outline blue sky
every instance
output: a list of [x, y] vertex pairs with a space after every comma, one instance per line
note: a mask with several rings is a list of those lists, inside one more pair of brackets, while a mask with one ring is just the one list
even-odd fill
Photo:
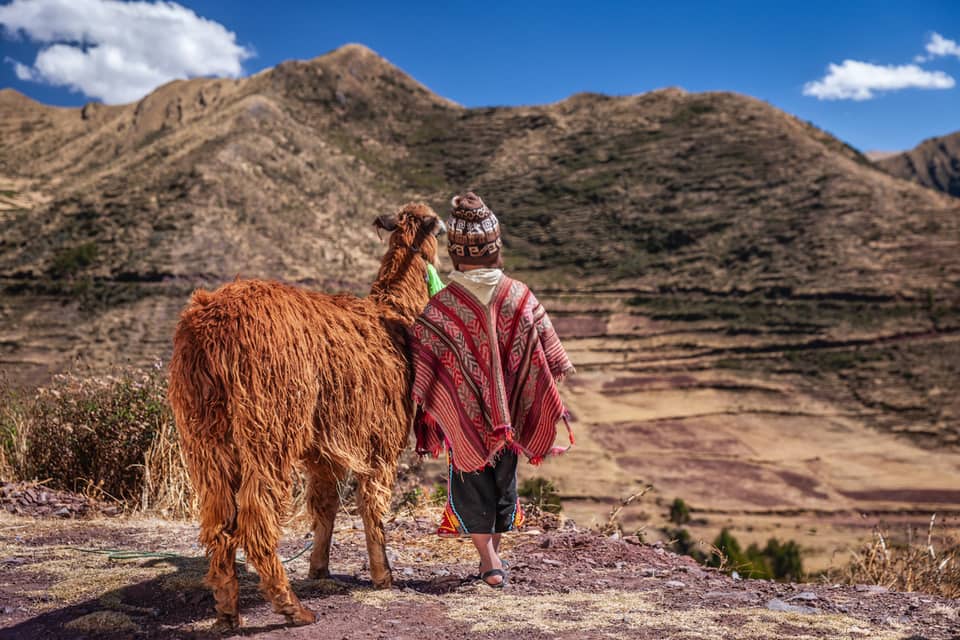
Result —
[[[5, 23], [0, 69], [0, 86], [12, 87], [45, 103], [78, 106], [91, 98], [49, 83], [76, 81], [88, 90], [123, 102], [146, 90], [154, 75], [137, 75], [137, 56], [173, 75], [248, 75], [286, 59], [308, 59], [352, 41], [369, 46], [437, 93], [468, 106], [533, 104], [557, 101], [581, 90], [628, 95], [670, 85], [693, 91], [728, 90], [752, 95], [818, 125], [864, 151], [908, 149], [927, 137], [960, 131], [960, 49], [949, 46], [960, 41], [960, 1], [930, 1], [680, 2], [398, 2], [338, 3], [181, 0], [185, 27], [176, 27], [177, 46], [166, 47], [164, 15], [140, 24], [143, 2], [119, 12], [112, 0], [0, 0], [0, 22]], [[77, 59], [85, 51], [61, 49], [40, 61], [37, 53], [59, 42], [79, 39], [116, 44], [116, 56], [98, 62]], [[841, 65], [847, 59], [854, 64], [837, 70], [836, 84], [826, 83], [818, 93], [844, 99], [823, 99], [803, 93], [806, 83], [823, 81], [829, 64]], [[863, 79], [907, 88], [870, 92], [870, 99], [851, 99]], [[937, 33], [941, 39], [941, 55], [932, 55], [924, 49]], [[18, 38], [11, 38], [11, 24], [28, 24]], [[41, 6], [51, 13], [23, 17]], [[185, 18], [192, 11], [207, 22]]]

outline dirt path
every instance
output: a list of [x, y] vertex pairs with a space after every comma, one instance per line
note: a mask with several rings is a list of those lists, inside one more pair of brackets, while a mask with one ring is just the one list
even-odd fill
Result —
[[[751, 580], [737, 581], [653, 546], [608, 538], [572, 528], [542, 532], [532, 529], [510, 538], [505, 555], [512, 562], [510, 585], [500, 593], [466, 578], [473, 568], [473, 556], [464, 542], [436, 539], [431, 514], [399, 515], [390, 524], [390, 546], [397, 586], [389, 591], [372, 591], [365, 566], [362, 537], [356, 517], [340, 516], [333, 554], [333, 580], [307, 580], [307, 553], [286, 564], [296, 591], [321, 620], [310, 627], [288, 628], [258, 595], [255, 574], [241, 570], [241, 607], [245, 622], [243, 638], [514, 638], [519, 633], [529, 638], [750, 639], [783, 638], [944, 639], [960, 637], [960, 602], [913, 594], [890, 593], [880, 588], [782, 584]], [[210, 638], [214, 603], [200, 581], [206, 565], [195, 545], [195, 525], [150, 519], [42, 520], [0, 514], [0, 638]], [[77, 548], [165, 551], [182, 557], [115, 560]], [[287, 559], [303, 548], [305, 540], [291, 531], [280, 548]]]

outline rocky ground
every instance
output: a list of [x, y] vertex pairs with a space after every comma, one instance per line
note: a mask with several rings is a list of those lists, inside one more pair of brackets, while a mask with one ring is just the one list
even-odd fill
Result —
[[[511, 561], [510, 582], [501, 593], [471, 579], [475, 559], [466, 541], [437, 539], [432, 533], [435, 513], [420, 510], [396, 514], [388, 524], [396, 587], [388, 591], [371, 590], [358, 518], [346, 513], [339, 516], [333, 554], [333, 579], [307, 580], [307, 554], [297, 555], [309, 541], [293, 526], [279, 549], [296, 590], [305, 605], [319, 613], [319, 623], [310, 627], [288, 628], [258, 595], [255, 574], [241, 567], [242, 636], [260, 638], [455, 638], [566, 638], [713, 639], [822, 638], [911, 640], [960, 638], [960, 602], [918, 594], [890, 592], [880, 587], [782, 583], [735, 579], [632, 537], [611, 538], [578, 528], [570, 522], [551, 528], [548, 520], [508, 539], [504, 556]], [[0, 514], [0, 638], [212, 638], [213, 599], [200, 582], [205, 569], [193, 524], [144, 518], [48, 519]], [[109, 556], [105, 549], [132, 552]]]

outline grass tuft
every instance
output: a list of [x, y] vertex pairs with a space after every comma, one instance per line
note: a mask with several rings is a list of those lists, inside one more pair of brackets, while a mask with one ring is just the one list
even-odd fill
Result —
[[871, 540], [852, 552], [850, 562], [844, 567], [829, 571], [827, 576], [831, 581], [852, 584], [879, 585], [895, 591], [920, 592], [952, 599], [960, 598], [960, 540], [949, 534], [938, 535], [935, 531], [936, 513], [931, 518], [925, 538], [917, 539], [913, 529], [908, 529], [906, 543], [895, 543], [880, 526], [875, 529]]

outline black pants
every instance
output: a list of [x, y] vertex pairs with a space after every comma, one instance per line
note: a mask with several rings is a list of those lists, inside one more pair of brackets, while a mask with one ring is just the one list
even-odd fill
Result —
[[452, 463], [449, 467], [449, 501], [463, 529], [463, 533], [476, 534], [502, 533], [513, 529], [518, 507], [517, 480], [518, 456], [512, 451], [504, 449], [494, 463], [479, 471], [466, 473], [455, 470]]

